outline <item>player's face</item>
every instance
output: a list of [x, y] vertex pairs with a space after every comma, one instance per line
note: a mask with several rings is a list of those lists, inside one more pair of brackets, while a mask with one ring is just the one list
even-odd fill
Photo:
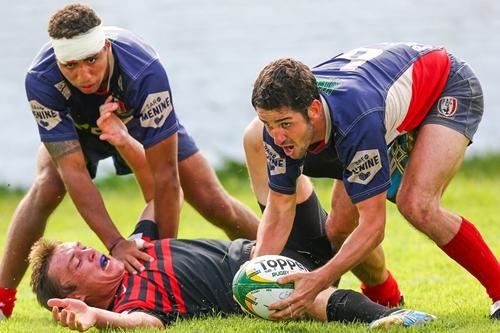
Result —
[[65, 78], [75, 87], [85, 94], [92, 94], [106, 87], [109, 70], [108, 52], [111, 52], [109, 46], [106, 45], [99, 53], [81, 60], [69, 61], [64, 64], [58, 62], [59, 69]]
[[61, 286], [69, 286], [73, 285], [77, 288], [69, 297], [80, 298], [87, 302], [89, 305], [98, 304], [99, 298], [108, 293], [116, 291], [118, 284], [121, 280], [125, 271], [123, 263], [111, 257], [105, 256], [93, 248], [87, 247], [78, 242], [66, 243], [58, 245], [49, 265], [49, 273], [51, 277], [60, 282]]
[[287, 156], [294, 159], [299, 159], [305, 156], [309, 146], [312, 144], [314, 131], [311, 122], [300, 113], [289, 108], [285, 107], [275, 110], [267, 110], [259, 108], [256, 109], [259, 118], [264, 124], [268, 132], [274, 140], [274, 143], [282, 148]]

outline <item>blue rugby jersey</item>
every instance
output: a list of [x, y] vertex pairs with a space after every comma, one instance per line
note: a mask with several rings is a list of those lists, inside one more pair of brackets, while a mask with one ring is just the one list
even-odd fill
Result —
[[[355, 49], [337, 56], [313, 68], [326, 114], [327, 130], [325, 140], [307, 154], [327, 150], [338, 157], [343, 167], [342, 179], [353, 203], [357, 203], [387, 190], [390, 185], [390, 173], [387, 146], [398, 136], [414, 129], [421, 123], [445, 87], [450, 70], [450, 60], [448, 54], [444, 48], [414, 43], [383, 43]], [[307, 157], [297, 160], [292, 159], [285, 155], [283, 149], [276, 145], [268, 132], [264, 129], [263, 137], [268, 169], [269, 187], [276, 192], [287, 194], [295, 194], [297, 177], [302, 173], [304, 161]]]
[[131, 135], [148, 148], [176, 133], [179, 127], [172, 102], [172, 96], [167, 76], [156, 51], [139, 37], [126, 30], [114, 27], [105, 27], [106, 36], [111, 43], [113, 54], [111, 61], [112, 72], [108, 90], [102, 93], [85, 95], [66, 81], [59, 70], [53, 50], [50, 43], [45, 44], [34, 60], [28, 71], [25, 82], [27, 96], [37, 123], [40, 136], [42, 142], [50, 142], [70, 140], [78, 140], [77, 130], [99, 135], [100, 131], [96, 124], [99, 114], [99, 107], [109, 95], [113, 95], [121, 106], [117, 113], [127, 126]]

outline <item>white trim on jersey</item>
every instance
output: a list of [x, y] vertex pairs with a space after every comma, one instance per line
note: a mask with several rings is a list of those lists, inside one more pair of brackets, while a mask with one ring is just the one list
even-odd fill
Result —
[[413, 65], [411, 65], [391, 86], [388, 91], [385, 102], [386, 107], [384, 123], [386, 128], [385, 138], [387, 143], [392, 142], [397, 136], [401, 134], [397, 129], [403, 121], [408, 113], [412, 96], [413, 72]]
[[331, 121], [330, 110], [328, 105], [326, 101], [322, 95], [320, 93], [320, 98], [325, 116], [326, 126], [326, 131], [324, 140], [325, 144], [329, 141], [331, 133], [331, 126], [332, 128]]

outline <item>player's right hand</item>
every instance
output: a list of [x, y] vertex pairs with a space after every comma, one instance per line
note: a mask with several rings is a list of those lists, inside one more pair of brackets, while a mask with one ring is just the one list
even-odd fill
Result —
[[53, 298], [48, 301], [48, 306], [52, 308], [52, 313], [53, 319], [59, 322], [61, 326], [66, 327], [72, 330], [77, 330], [81, 332], [85, 331], [94, 326], [97, 320], [97, 313], [89, 306], [80, 300], [67, 298], [63, 299]]
[[100, 129], [102, 133], [99, 137], [101, 140], [106, 141], [115, 146], [122, 146], [126, 144], [128, 136], [128, 131], [125, 125], [122, 121], [114, 112], [119, 108], [118, 103], [114, 102], [111, 95], [106, 100], [104, 104], [100, 106], [100, 116], [97, 120], [97, 124]]
[[[123, 239], [112, 249], [111, 255], [115, 258], [123, 262], [127, 271], [133, 274], [136, 274], [143, 271], [145, 268], [142, 262], [145, 261], [153, 261], [154, 259], [146, 253], [138, 249], [135, 241], [131, 240], [127, 240]], [[145, 242], [144, 247], [153, 246], [149, 243]]]

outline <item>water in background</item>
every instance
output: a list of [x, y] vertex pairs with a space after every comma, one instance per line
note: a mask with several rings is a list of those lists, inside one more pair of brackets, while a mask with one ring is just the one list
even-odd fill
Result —
[[[469, 62], [481, 80], [485, 96], [486, 113], [469, 153], [498, 151], [500, 112], [500, 67], [497, 60], [500, 53], [500, 2], [495, 0], [456, 1], [408, 0], [337, 1], [333, 0], [254, 0], [250, 1], [218, 0], [154, 0], [126, 2], [116, 0], [100, 1], [87, 1], [98, 12], [106, 25], [116, 25], [134, 31], [143, 37], [158, 50], [169, 75], [176, 112], [209, 160], [216, 166], [224, 158], [243, 159], [241, 140], [242, 131], [254, 115], [250, 102], [252, 83], [261, 68], [273, 59], [280, 57], [294, 57], [311, 66], [350, 48], [381, 41], [415, 41], [445, 46], [453, 53]], [[2, 46], [0, 57], [1, 122], [0, 127], [0, 183], [15, 186], [28, 186], [33, 179], [35, 154], [39, 143], [38, 133], [24, 93], [24, 74], [32, 59], [44, 42], [48, 40], [46, 29], [50, 15], [67, 2], [56, 0], [31, 0], [16, 2], [1, 0], [0, 25], [0, 42]]]

